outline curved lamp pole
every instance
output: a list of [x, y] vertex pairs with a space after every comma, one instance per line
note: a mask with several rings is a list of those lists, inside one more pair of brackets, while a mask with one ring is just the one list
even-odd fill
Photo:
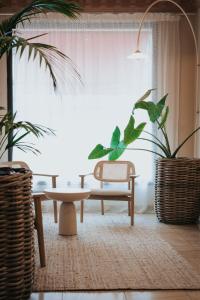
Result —
[[196, 35], [194, 29], [190, 20], [187, 14], [184, 10], [179, 4], [172, 0], [156, 0], [150, 5], [149, 6], [144, 13], [140, 22], [137, 38], [136, 50], [135, 53], [140, 53], [140, 39], [142, 27], [145, 19], [148, 13], [151, 9], [152, 7], [161, 2], [168, 2], [173, 4], [180, 9], [183, 14], [187, 20], [188, 23], [192, 33], [194, 41], [196, 54], [196, 58], [197, 66], [199, 66], [198, 51], [198, 45]]
[[[173, 4], [177, 7], [178, 7], [185, 17], [191, 30], [191, 31], [193, 38], [195, 47], [196, 61], [196, 66], [197, 68], [196, 73], [197, 71], [196, 78], [196, 113], [199, 114], [198, 92], [198, 67], [200, 66], [199, 61], [198, 44], [196, 35], [194, 29], [190, 20], [186, 12], [185, 11], [179, 4], [172, 0], [157, 0], [148, 6], [148, 7], [145, 11], [141, 19], [138, 31], [136, 43], [136, 49], [134, 52], [133, 57], [134, 55], [138, 56], [141, 54], [140, 47], [140, 39], [142, 27], [146, 16], [153, 6], [154, 6], [161, 2], [168, 2]], [[197, 145], [195, 146], [196, 150], [197, 150]], [[197, 119], [196, 117], [196, 121], [197, 123]], [[195, 144], [197, 143], [195, 140]]]

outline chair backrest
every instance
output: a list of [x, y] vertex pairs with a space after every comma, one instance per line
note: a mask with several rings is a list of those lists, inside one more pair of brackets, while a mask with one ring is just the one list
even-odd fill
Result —
[[0, 162], [0, 167], [4, 167], [19, 168], [24, 168], [28, 170], [30, 169], [29, 167], [25, 162], [21, 161], [8, 161], [6, 162]]
[[129, 161], [99, 161], [96, 165], [94, 169], [94, 177], [98, 180], [104, 182], [129, 182], [130, 180], [130, 175], [136, 174], [135, 173], [135, 168], [133, 163]]

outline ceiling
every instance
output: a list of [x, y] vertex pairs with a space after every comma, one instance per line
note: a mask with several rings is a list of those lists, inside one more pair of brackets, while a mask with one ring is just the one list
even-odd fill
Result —
[[[74, 0], [79, 3], [85, 12], [140, 12], [144, 12], [145, 10], [154, 0]], [[31, 2], [30, 0], [1, 0], [0, 13], [11, 13], [16, 11], [22, 8]], [[200, 3], [200, 0], [174, 0], [180, 5], [181, 5], [186, 12], [196, 12], [197, 8]], [[162, 12], [175, 12], [179, 11], [176, 6], [170, 3], [166, 1], [167, 2], [160, 3], [154, 6], [151, 11]]]

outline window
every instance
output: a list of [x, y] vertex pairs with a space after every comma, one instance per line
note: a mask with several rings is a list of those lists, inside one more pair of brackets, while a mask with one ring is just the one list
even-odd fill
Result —
[[[108, 22], [101, 16], [97, 23], [88, 19], [73, 26], [72, 23], [53, 22], [48, 25], [48, 36], [44, 36], [39, 40], [56, 46], [71, 58], [81, 76], [82, 82], [74, 79], [72, 69], [66, 64], [62, 64], [60, 71], [62, 86], [56, 95], [49, 83], [49, 79], [45, 71], [40, 69], [38, 65], [31, 62], [27, 63], [27, 58], [20, 59], [14, 54], [13, 78], [14, 88], [14, 110], [18, 112], [18, 118], [47, 126], [54, 129], [57, 137], [51, 136], [35, 142], [42, 153], [39, 157], [29, 153], [23, 153], [15, 148], [13, 160], [25, 160], [33, 170], [57, 173], [61, 175], [63, 182], [78, 183], [78, 174], [92, 170], [96, 162], [87, 160], [89, 152], [98, 142], [108, 146], [111, 135], [116, 125], [120, 126], [123, 136], [123, 130], [127, 123], [135, 101], [148, 89], [152, 87], [152, 33], [151, 26], [147, 26], [142, 34], [142, 46], [149, 57], [142, 61], [129, 60], [127, 57], [133, 49], [137, 31], [137, 24], [126, 19], [123, 23], [123, 18], [118, 16], [111, 16], [115, 20]], [[146, 152], [136, 151], [126, 151], [121, 159], [133, 160], [137, 171], [141, 176], [143, 184], [151, 179], [152, 171], [152, 155]], [[30, 28], [20, 29], [24, 37], [29, 37], [47, 31], [39, 21]], [[146, 115], [141, 113], [135, 117], [138, 123], [144, 120]], [[141, 145], [141, 141], [136, 143]]]

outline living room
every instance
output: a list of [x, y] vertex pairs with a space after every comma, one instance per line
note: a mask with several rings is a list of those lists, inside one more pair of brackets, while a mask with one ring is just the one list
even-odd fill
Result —
[[200, 201], [200, 131], [199, 108], [200, 2], [189, 0], [148, 0], [76, 1], [52, 0], [16, 1], [0, 1], [0, 75], [0, 122], [1, 126], [0, 155], [0, 256], [1, 265], [0, 286], [0, 299], [124, 299], [129, 300], [146, 299], [200, 299], [200, 233], [199, 229]]

